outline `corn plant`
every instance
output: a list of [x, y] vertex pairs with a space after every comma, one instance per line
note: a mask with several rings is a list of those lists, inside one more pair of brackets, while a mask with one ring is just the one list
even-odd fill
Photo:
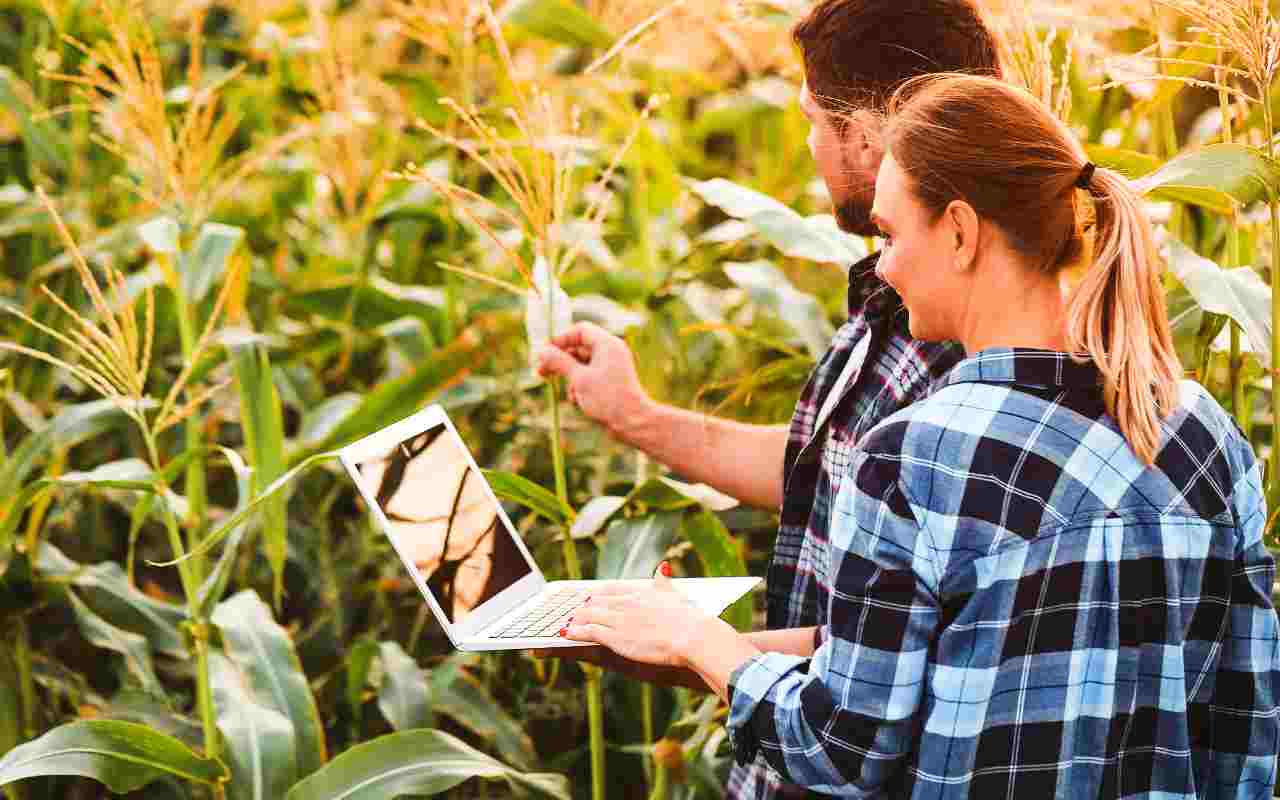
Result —
[[[600, 792], [607, 757], [609, 797], [721, 797], [731, 760], [719, 700], [511, 654], [454, 654], [329, 452], [433, 401], [446, 405], [537, 560], [568, 576], [642, 577], [665, 557], [684, 575], [763, 574], [776, 520], [671, 474], [607, 438], [530, 374], [528, 355], [573, 312], [625, 334], [648, 392], [664, 401], [761, 423], [786, 422], [802, 385], [845, 315], [845, 267], [876, 244], [838, 231], [804, 145], [808, 128], [794, 101], [802, 71], [786, 32], [805, 2], [512, 0], [493, 10], [484, 2], [264, 0], [174, 4], [143, 0], [42, 1], [0, 9], [0, 594], [0, 788], [8, 800], [140, 789], [155, 797], [475, 796], [467, 780], [499, 781], [498, 791], [580, 797]], [[1009, 72], [1083, 135], [1092, 161], [1130, 174], [1162, 228], [1170, 316], [1185, 369], [1221, 399], [1269, 462], [1274, 456], [1274, 205], [1280, 174], [1271, 152], [1276, 50], [1273, 14], [1257, 0], [1118, 2], [992, 2], [992, 21], [1007, 33]], [[749, 600], [728, 614], [743, 629], [760, 623]], [[99, 755], [77, 761], [58, 754], [88, 746]]]

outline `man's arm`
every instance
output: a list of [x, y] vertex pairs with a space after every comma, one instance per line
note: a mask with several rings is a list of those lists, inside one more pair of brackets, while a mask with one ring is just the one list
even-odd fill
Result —
[[756, 425], [721, 419], [657, 403], [647, 396], [638, 378], [633, 357], [625, 341], [590, 323], [575, 323], [541, 352], [538, 371], [544, 376], [558, 375], [566, 378], [569, 398], [590, 418], [604, 426], [614, 438], [639, 449], [686, 478], [709, 485], [752, 506], [772, 511], [780, 508], [783, 491], [783, 467], [788, 435], [788, 427]]

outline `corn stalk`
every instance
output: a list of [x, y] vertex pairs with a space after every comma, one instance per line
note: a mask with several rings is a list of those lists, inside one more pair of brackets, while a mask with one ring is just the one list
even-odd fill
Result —
[[[42, 189], [37, 191], [72, 259], [73, 264], [92, 305], [94, 317], [83, 315], [45, 287], [44, 294], [68, 319], [62, 330], [40, 322], [23, 312], [12, 308], [9, 312], [54, 339], [73, 354], [71, 360], [8, 342], [0, 342], [0, 349], [46, 362], [70, 373], [114, 403], [135, 424], [143, 439], [151, 472], [151, 488], [161, 504], [170, 546], [177, 564], [188, 611], [189, 647], [195, 663], [196, 703], [202, 723], [205, 755], [216, 760], [222, 747], [214, 712], [209, 674], [208, 619], [200, 605], [200, 576], [203, 572], [203, 553], [189, 553], [168, 497], [170, 491], [158, 442], [160, 432], [188, 420], [221, 386], [195, 390], [190, 386], [194, 367], [204, 353], [238, 275], [228, 275], [206, 325], [154, 415], [149, 414], [146, 386], [152, 360], [155, 326], [154, 291], [146, 290], [144, 319], [140, 327], [134, 300], [127, 299], [124, 277], [114, 268], [108, 268], [108, 290], [103, 290], [56, 209]], [[28, 556], [34, 557], [38, 543], [29, 531]], [[214, 787], [216, 797], [224, 795], [221, 786]], [[19, 672], [23, 671], [23, 656], [19, 652]]]

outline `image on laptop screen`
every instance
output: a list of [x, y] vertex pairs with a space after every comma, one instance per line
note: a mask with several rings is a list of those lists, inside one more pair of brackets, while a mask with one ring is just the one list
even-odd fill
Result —
[[368, 494], [375, 498], [390, 526], [389, 533], [401, 554], [414, 566], [453, 625], [461, 622], [473, 610], [533, 571], [513, 539], [484, 485], [483, 477], [472, 467], [461, 442], [443, 423], [404, 440], [379, 457], [366, 459], [358, 464], [358, 474]]

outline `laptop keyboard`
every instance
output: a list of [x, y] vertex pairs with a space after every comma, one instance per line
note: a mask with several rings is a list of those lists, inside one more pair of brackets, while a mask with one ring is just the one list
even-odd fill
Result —
[[522, 638], [555, 636], [571, 615], [583, 602], [589, 594], [589, 588], [564, 588], [555, 590], [515, 619], [508, 622], [505, 626], [490, 634], [486, 638]]

